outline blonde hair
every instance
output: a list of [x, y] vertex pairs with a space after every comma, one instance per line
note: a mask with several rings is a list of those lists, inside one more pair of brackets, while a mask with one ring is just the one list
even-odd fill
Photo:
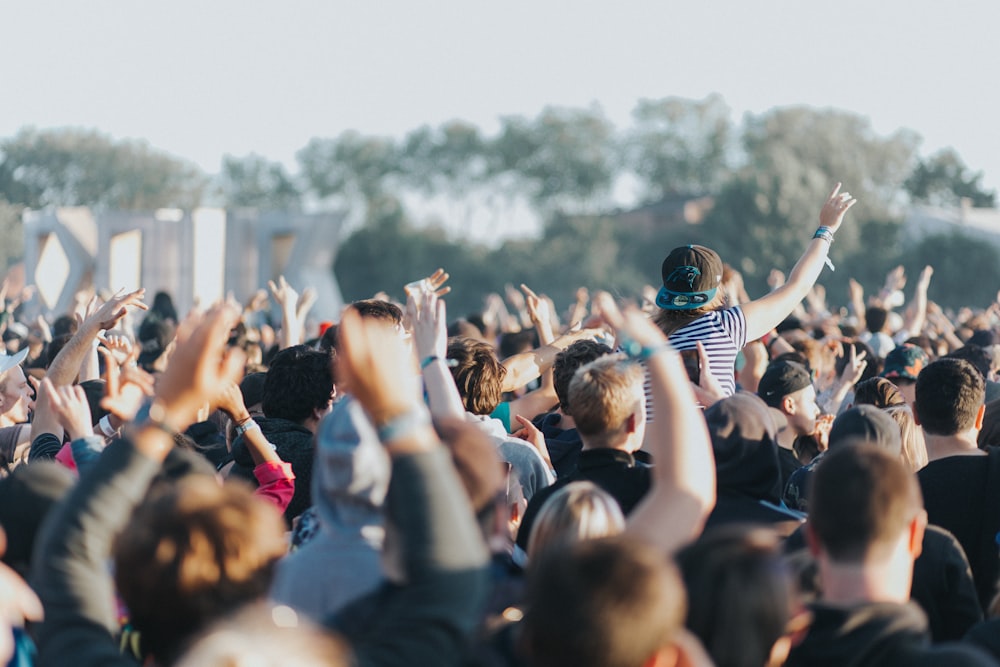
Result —
[[577, 429], [582, 436], [609, 441], [624, 433], [626, 420], [639, 409], [643, 401], [641, 393], [643, 374], [642, 368], [636, 363], [626, 360], [623, 355], [609, 355], [596, 360], [578, 369], [570, 383], [568, 395]]
[[928, 464], [928, 455], [922, 430], [915, 422], [912, 410], [908, 404], [890, 406], [883, 409], [896, 421], [900, 428], [902, 445], [901, 456], [902, 461], [911, 471], [917, 472]]
[[588, 481], [572, 482], [560, 489], [545, 501], [531, 529], [528, 550], [529, 559], [535, 559], [544, 551], [554, 546], [572, 544], [580, 541], [619, 534], [625, 529], [625, 519], [618, 503], [610, 494]]

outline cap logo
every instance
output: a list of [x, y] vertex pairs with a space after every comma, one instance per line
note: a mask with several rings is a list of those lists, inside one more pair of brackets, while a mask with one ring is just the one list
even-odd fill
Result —
[[690, 288], [694, 289], [694, 280], [702, 274], [698, 268], [690, 266], [682, 266], [673, 270], [664, 283], [686, 282]]

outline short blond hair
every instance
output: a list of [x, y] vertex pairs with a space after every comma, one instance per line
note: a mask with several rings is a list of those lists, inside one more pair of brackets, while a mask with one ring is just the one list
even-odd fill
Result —
[[572, 482], [560, 489], [545, 501], [532, 527], [529, 540], [528, 555], [532, 560], [545, 550], [557, 545], [564, 545], [584, 540], [616, 535], [624, 531], [625, 520], [618, 502], [608, 493], [589, 481]]
[[641, 393], [643, 374], [642, 367], [620, 355], [609, 355], [596, 360], [578, 369], [569, 385], [569, 398], [578, 432], [585, 437], [611, 439], [625, 432], [626, 420], [639, 409], [643, 400]]

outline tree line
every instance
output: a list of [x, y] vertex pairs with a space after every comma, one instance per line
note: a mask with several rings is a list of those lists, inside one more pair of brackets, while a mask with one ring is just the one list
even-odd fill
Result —
[[[721, 95], [700, 100], [671, 97], [638, 101], [628, 127], [615, 127], [598, 108], [546, 108], [533, 117], [507, 116], [492, 134], [462, 120], [420, 127], [397, 139], [347, 131], [336, 137], [311, 139], [297, 154], [295, 170], [259, 155], [224, 157], [219, 174], [208, 175], [189, 163], [137, 141], [117, 140], [90, 130], [25, 130], [0, 141], [0, 221], [7, 241], [0, 262], [16, 261], [20, 252], [18, 216], [23, 208], [83, 204], [99, 209], [142, 210], [203, 205], [286, 210], [346, 209], [351, 225], [333, 266], [346, 299], [362, 298], [382, 290], [399, 297], [401, 285], [442, 265], [454, 275], [455, 292], [450, 298], [458, 312], [478, 310], [485, 294], [512, 282], [526, 282], [558, 300], [569, 300], [578, 286], [602, 287], [633, 295], [658, 279], [659, 263], [672, 245], [690, 242], [709, 244], [744, 275], [751, 293], [761, 293], [770, 268], [789, 269], [815, 228], [818, 207], [838, 179], [860, 200], [831, 251], [839, 271], [823, 278], [835, 304], [851, 275], [873, 290], [890, 267], [902, 262], [915, 275], [926, 262], [936, 266], [930, 297], [944, 304], [991, 302], [1000, 283], [1000, 256], [994, 248], [959, 236], [911, 241], [899, 233], [902, 214], [911, 204], [995, 206], [995, 193], [982, 186], [982, 174], [969, 168], [953, 149], [922, 157], [918, 133], [903, 128], [886, 137], [875, 132], [865, 117], [839, 110], [784, 106], [735, 122]], [[619, 213], [624, 209], [708, 196], [712, 203], [700, 224], [629, 225]], [[538, 237], [494, 242], [513, 219], [528, 214], [540, 223]]]

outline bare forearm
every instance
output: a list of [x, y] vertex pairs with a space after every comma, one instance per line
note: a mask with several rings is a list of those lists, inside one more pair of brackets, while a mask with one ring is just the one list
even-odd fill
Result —
[[93, 352], [93, 344], [100, 329], [86, 328], [82, 326], [65, 346], [60, 351], [46, 372], [46, 376], [57, 386], [69, 385], [74, 383], [88, 354]]
[[422, 373], [430, 411], [435, 419], [457, 418], [464, 419], [465, 409], [461, 398], [452, 376], [443, 359], [436, 358], [424, 367]]

